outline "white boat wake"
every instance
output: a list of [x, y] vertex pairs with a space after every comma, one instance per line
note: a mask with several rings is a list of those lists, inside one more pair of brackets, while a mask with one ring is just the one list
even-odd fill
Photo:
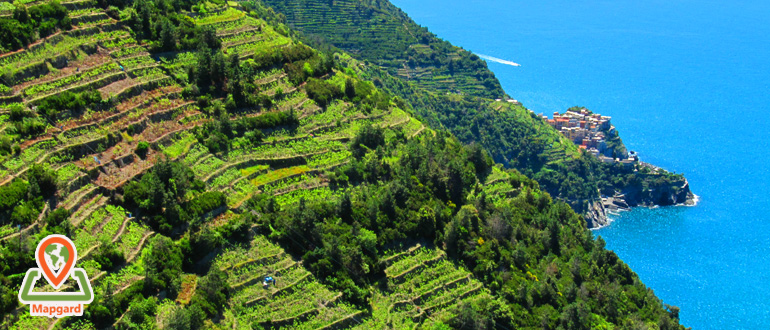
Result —
[[516, 66], [516, 67], [521, 66], [520, 64], [510, 61], [490, 56], [481, 54], [475, 53], [476, 55], [485, 60], [491, 61], [507, 65]]

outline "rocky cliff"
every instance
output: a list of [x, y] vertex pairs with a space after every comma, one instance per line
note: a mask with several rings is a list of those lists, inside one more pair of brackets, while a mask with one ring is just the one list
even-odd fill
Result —
[[621, 192], [616, 193], [614, 196], [603, 197], [599, 200], [589, 202], [586, 212], [584, 214], [588, 228], [599, 228], [609, 224], [608, 214], [629, 210], [633, 207], [645, 207], [664, 206], [685, 205], [690, 206], [696, 204], [696, 196], [690, 189], [689, 182], [682, 177], [681, 181], [646, 188], [634, 187], [628, 187]]

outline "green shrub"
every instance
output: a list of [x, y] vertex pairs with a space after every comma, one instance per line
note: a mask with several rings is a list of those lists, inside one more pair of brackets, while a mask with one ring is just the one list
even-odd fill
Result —
[[28, 195], [29, 193], [30, 198], [42, 197], [47, 198], [53, 196], [57, 189], [57, 173], [47, 165], [33, 164], [27, 173], [27, 177], [29, 184]]
[[26, 226], [32, 224], [37, 218], [41, 210], [43, 205], [42, 198], [38, 198], [35, 200], [29, 201], [24, 201], [20, 203], [14, 208], [10, 218], [12, 224], [17, 225]]
[[111, 269], [115, 266], [121, 264], [125, 262], [125, 258], [122, 252], [118, 249], [116, 244], [112, 244], [105, 240], [99, 248], [94, 257], [94, 260], [100, 265], [100, 269], [105, 271]]
[[9, 154], [13, 152], [13, 140], [8, 135], [0, 137], [0, 155], [4, 156]]
[[356, 158], [361, 158], [365, 154], [367, 150], [375, 149], [379, 146], [385, 143], [384, 129], [367, 124], [368, 125], [363, 126], [353, 140], [350, 148]]
[[333, 100], [342, 96], [342, 90], [337, 86], [322, 80], [312, 78], [307, 81], [306, 90], [308, 97], [317, 103], [320, 107], [325, 108]]
[[67, 9], [56, 0], [33, 6], [28, 8], [23, 4], [19, 3], [14, 11], [12, 18], [0, 18], [0, 46], [6, 50], [14, 50], [19, 49], [28, 45], [36, 40], [35, 31], [41, 37], [46, 37], [54, 33], [58, 28], [67, 29], [71, 29], [71, 19], [69, 18]]
[[80, 110], [88, 106], [96, 104], [102, 101], [101, 94], [95, 90], [94, 90], [77, 93], [67, 91], [47, 97], [40, 101], [37, 107], [37, 112], [51, 119], [55, 118], [60, 112], [69, 110], [74, 111]]
[[146, 274], [146, 281], [147, 288], [150, 292], [154, 292], [165, 289], [169, 289], [169, 297], [175, 297], [180, 287], [181, 283], [182, 252], [179, 247], [170, 238], [160, 235], [156, 235], [150, 241], [150, 248], [145, 250], [143, 254], [143, 258]]
[[144, 141], [140, 141], [137, 145], [135, 151], [137, 155], [144, 159], [148, 153], [149, 149], [150, 146], [148, 142]]
[[61, 226], [65, 224], [69, 224], [68, 218], [71, 214], [70, 211], [65, 208], [58, 208], [47, 215], [45, 221], [48, 227], [52, 228]]
[[222, 192], [214, 191], [209, 192], [205, 192], [199, 195], [187, 203], [186, 207], [188, 214], [192, 217], [197, 217], [214, 210], [221, 206], [225, 204], [226, 200], [226, 196]]
[[39, 118], [24, 118], [20, 121], [14, 122], [14, 128], [17, 134], [21, 135], [23, 137], [28, 138], [32, 137], [37, 136], [45, 132], [47, 124], [43, 119]]

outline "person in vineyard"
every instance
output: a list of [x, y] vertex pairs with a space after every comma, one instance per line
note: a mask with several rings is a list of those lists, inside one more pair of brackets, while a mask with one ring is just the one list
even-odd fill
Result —
[[266, 276], [263, 282], [263, 287], [266, 289], [268, 289], [270, 284], [271, 282], [274, 286], [276, 282], [274, 278], [270, 276]]

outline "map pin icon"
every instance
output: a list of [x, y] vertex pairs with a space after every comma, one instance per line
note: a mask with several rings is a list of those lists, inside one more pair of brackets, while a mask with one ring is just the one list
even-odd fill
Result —
[[43, 270], [43, 275], [55, 289], [60, 288], [64, 281], [70, 276], [77, 257], [77, 252], [74, 243], [68, 238], [62, 235], [49, 235], [38, 244], [35, 255], [38, 267]]

